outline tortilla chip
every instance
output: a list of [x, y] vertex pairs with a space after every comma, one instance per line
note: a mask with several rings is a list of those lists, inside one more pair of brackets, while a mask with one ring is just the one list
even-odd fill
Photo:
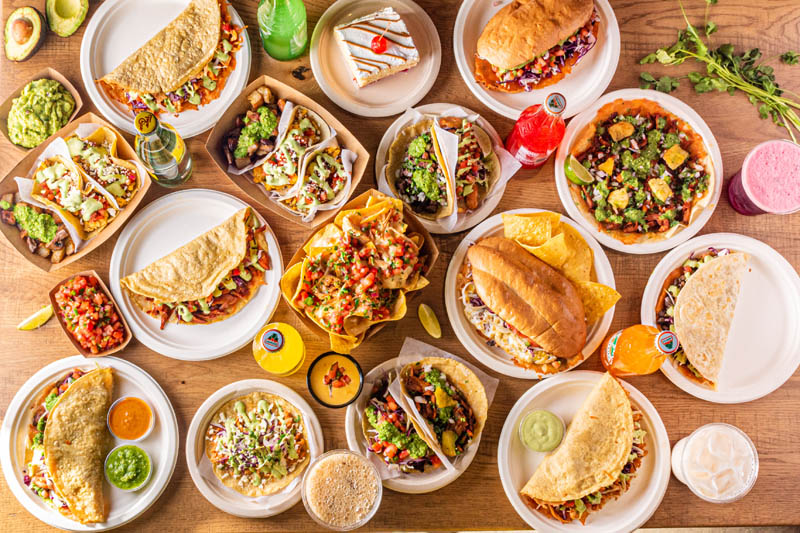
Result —
[[569, 251], [569, 256], [560, 269], [565, 276], [573, 282], [582, 281], [589, 281], [591, 277], [593, 262], [593, 254], [591, 249], [579, 232], [569, 224], [562, 223], [556, 232], [556, 235], [564, 235], [565, 243]]
[[326, 249], [330, 247], [338, 241], [342, 235], [342, 230], [335, 225], [327, 224], [313, 236], [303, 248], [307, 255], [313, 255], [313, 250]]
[[502, 215], [504, 230], [504, 236], [509, 239], [531, 246], [540, 246], [553, 236], [555, 229], [559, 226], [560, 217], [557, 213], [547, 212], [538, 212], [540, 213]]
[[518, 240], [516, 242], [530, 253], [557, 270], [561, 271], [563, 266], [572, 255], [566, 243], [566, 239], [565, 234], [561, 233], [549, 239], [540, 246], [530, 246]]
[[363, 341], [364, 335], [357, 337], [336, 334], [329, 331], [329, 338], [331, 349], [335, 352], [343, 354], [348, 354]]
[[615, 289], [599, 283], [588, 281], [573, 281], [574, 286], [578, 292], [584, 307], [587, 323], [590, 325], [600, 320], [606, 312], [614, 306], [621, 296]]
[[296, 263], [286, 270], [280, 281], [280, 286], [283, 297], [291, 306], [301, 312], [303, 311], [294, 304], [294, 298], [300, 289], [300, 280], [302, 279], [303, 267], [305, 264], [305, 260], [302, 262]]

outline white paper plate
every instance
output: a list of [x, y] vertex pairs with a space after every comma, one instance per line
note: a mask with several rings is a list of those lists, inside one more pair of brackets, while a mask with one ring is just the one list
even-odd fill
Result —
[[607, 0], [594, 0], [601, 19], [597, 43], [569, 74], [557, 83], [528, 92], [510, 93], [488, 90], [476, 82], [474, 76], [474, 58], [478, 39], [491, 18], [506, 5], [507, 1], [495, 2], [488, 0], [464, 0], [458, 12], [453, 31], [453, 40], [455, 59], [464, 82], [478, 99], [494, 111], [515, 121], [527, 106], [543, 103], [548, 93], [559, 92], [565, 96], [567, 104], [563, 117], [568, 118], [582, 111], [604, 92], [616, 71], [620, 53], [620, 32], [614, 12]]
[[283, 263], [277, 239], [266, 221], [259, 215], [259, 220], [268, 227], [265, 232], [272, 268], [266, 274], [265, 284], [242, 310], [226, 320], [211, 324], [190, 326], [170, 323], [161, 331], [159, 321], [146, 314], [133, 304], [127, 293], [121, 290], [120, 279], [141, 269], [217, 225], [248, 205], [234, 196], [207, 189], [188, 189], [166, 195], [152, 202], [132, 217], [120, 234], [111, 257], [109, 269], [109, 286], [135, 337], [150, 349], [168, 357], [190, 361], [201, 361], [221, 357], [239, 349], [249, 343], [261, 327], [269, 321], [280, 299], [279, 281], [283, 271]]
[[203, 496], [217, 508], [232, 515], [249, 518], [263, 518], [276, 515], [294, 506], [301, 498], [301, 475], [283, 491], [269, 497], [269, 508], [233, 491], [214, 481], [210, 482], [201, 474], [198, 465], [205, 452], [205, 433], [211, 418], [217, 410], [226, 402], [253, 392], [265, 392], [277, 395], [285, 399], [298, 408], [304, 417], [309, 438], [309, 449], [311, 462], [324, 452], [324, 441], [321, 426], [317, 417], [307, 402], [293, 390], [279, 383], [270, 380], [250, 379], [232, 383], [216, 391], [202, 404], [195, 414], [188, 429], [186, 440], [186, 458], [189, 472], [194, 483]]
[[[426, 474], [410, 474], [395, 478], [382, 480], [383, 486], [393, 491], [410, 494], [421, 494], [436, 491], [448, 485], [457, 479], [469, 467], [477, 452], [478, 446], [471, 446], [464, 458], [460, 461], [458, 469], [450, 470], [443, 467]], [[348, 406], [346, 411], [345, 430], [349, 450], [367, 456], [366, 441], [363, 433], [359, 411], [364, 408], [371, 393], [365, 386], [357, 400]], [[398, 357], [385, 361], [374, 368], [365, 376], [364, 381], [380, 376], [394, 369], [398, 363]]]
[[[420, 223], [431, 233], [438, 234], [450, 234], [460, 232], [471, 228], [483, 220], [497, 207], [503, 196], [503, 190], [487, 201], [482, 203], [479, 208], [465, 216], [461, 217], [455, 227], [451, 230], [446, 230], [439, 221], [419, 218]], [[478, 114], [477, 124], [488, 133], [494, 146], [503, 147], [503, 141], [491, 123], [477, 113], [463, 106], [447, 103], [431, 103], [414, 108], [419, 112], [427, 115], [436, 116], [455, 107], [462, 107], [469, 115]], [[388, 150], [402, 128], [410, 124], [401, 117], [391, 124], [382, 138], [377, 151], [375, 161], [375, 170], [376, 182], [385, 181], [385, 176], [382, 170], [388, 159]], [[501, 189], [506, 189], [504, 184]]]
[[[41, 369], [28, 379], [16, 394], [8, 407], [0, 432], [0, 458], [7, 483], [17, 500], [35, 517], [53, 527], [74, 531], [102, 531], [116, 528], [133, 520], [146, 511], [161, 495], [171, 478], [177, 461], [179, 442], [177, 419], [168, 397], [155, 380], [147, 373], [134, 364], [113, 356], [85, 358], [81, 354], [55, 361]], [[63, 516], [48, 506], [23, 483], [24, 455], [24, 439], [31, 416], [30, 406], [43, 391], [76, 367], [87, 371], [98, 367], [112, 367], [114, 375], [114, 390], [113, 399], [129, 395], [141, 398], [151, 406], [155, 417], [155, 424], [149, 436], [135, 444], [147, 452], [151, 459], [153, 472], [150, 480], [144, 488], [134, 492], [126, 492], [105, 482], [105, 495], [110, 504], [107, 522], [83, 525]], [[114, 438], [114, 446], [131, 442]]]
[[[323, 92], [335, 103], [344, 109], [361, 116], [378, 117], [395, 115], [413, 106], [427, 94], [437, 78], [441, 62], [441, 46], [436, 26], [424, 10], [411, 0], [338, 0], [325, 11], [317, 23], [312, 35], [309, 54], [313, 73]], [[404, 20], [420, 54], [420, 61], [416, 66], [361, 88], [353, 81], [351, 72], [334, 37], [334, 27], [379, 10], [391, 6]]]
[[[502, 214], [546, 212], [540, 209], [524, 208], [504, 212], [490, 217], [467, 234], [456, 249], [448, 266], [445, 283], [445, 304], [450, 323], [457, 337], [471, 355], [490, 368], [505, 375], [523, 379], [541, 379], [556, 376], [560, 374], [547, 374], [541, 375], [535, 371], [517, 366], [513, 362], [511, 356], [497, 346], [490, 347], [464, 315], [459, 295], [456, 291], [457, 276], [470, 245], [483, 238], [493, 236], [502, 236], [503, 232]], [[561, 221], [567, 223], [578, 231], [592, 249], [597, 282], [615, 289], [615, 278], [610, 264], [604, 251], [588, 232], [566, 216], [561, 215]], [[612, 322], [615, 307], [611, 307], [602, 318], [588, 329], [586, 344], [581, 352], [585, 358], [575, 368], [593, 354], [604, 338]]]
[[[131, 134], [137, 134], [133, 124], [133, 115], [125, 106], [109, 97], [95, 82], [111, 71], [182, 12], [188, 4], [188, 0], [116, 0], [102, 4], [89, 21], [81, 44], [80, 59], [81, 77], [89, 97], [105, 118], [115, 126]], [[175, 128], [183, 138], [193, 137], [210, 129], [247, 84], [251, 63], [251, 48], [248, 33], [244, 30], [242, 47], [235, 54], [236, 64], [218, 98], [197, 110], [188, 110], [178, 115], [164, 113], [160, 117]], [[227, 3], [232, 23], [243, 27], [244, 23], [232, 5]]]
[[[555, 180], [561, 202], [568, 214], [590, 232], [603, 245], [623, 253], [646, 254], [660, 252], [670, 249], [692, 237], [701, 230], [711, 217], [719, 201], [724, 177], [720, 150], [714, 135], [699, 114], [686, 104], [672, 96], [658, 91], [629, 88], [618, 90], [605, 94], [568, 124], [562, 141], [558, 148], [555, 161]], [[571, 195], [569, 183], [564, 171], [564, 163], [577, 136], [590, 122], [594, 120], [598, 110], [604, 105], [617, 99], [631, 100], [642, 98], [656, 102], [662, 107], [683, 120], [697, 133], [702, 137], [713, 166], [715, 175], [714, 189], [706, 193], [711, 195], [709, 204], [689, 226], [678, 231], [670, 238], [658, 241], [632, 244], [625, 244], [599, 229], [594, 219], [589, 219], [580, 212]]]
[[687, 378], [667, 358], [660, 369], [677, 387], [694, 396], [714, 403], [742, 403], [760, 398], [779, 388], [796, 370], [800, 364], [800, 279], [792, 266], [776, 251], [764, 243], [750, 237], [731, 233], [705, 234], [693, 239], [674, 249], [661, 260], [651, 274], [641, 300], [641, 323], [655, 325], [655, 309], [663, 283], [669, 273], [683, 263], [692, 253], [706, 250], [710, 247], [724, 248], [747, 253], [751, 256], [746, 273], [743, 278], [716, 391]]
[[502, 484], [507, 497], [521, 518], [536, 531], [559, 532], [603, 533], [611, 532], [620, 533], [633, 531], [643, 525], [652, 515], [660, 504], [666, 491], [670, 476], [670, 442], [664, 425], [656, 409], [644, 395], [628, 383], [622, 382], [623, 387], [629, 392], [631, 402], [643, 412], [642, 427], [648, 433], [645, 437], [648, 451], [636, 476], [632, 481], [629, 490], [616, 500], [608, 501], [600, 511], [590, 514], [584, 526], [578, 521], [566, 524], [549, 519], [526, 505], [519, 493], [546, 455], [526, 449], [518, 439], [518, 425], [528, 412], [536, 408], [546, 409], [560, 416], [568, 426], [572, 419], [603, 373], [590, 371], [578, 371], [564, 374], [533, 386], [516, 403], [506, 418], [498, 443], [498, 468]]

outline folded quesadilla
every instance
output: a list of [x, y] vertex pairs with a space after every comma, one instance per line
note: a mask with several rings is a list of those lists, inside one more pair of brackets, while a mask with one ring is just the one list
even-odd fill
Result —
[[265, 283], [265, 272], [271, 268], [268, 247], [264, 234], [265, 228], [250, 207], [239, 211], [224, 222], [137, 272], [124, 277], [120, 283], [135, 304], [146, 313], [160, 320], [162, 330], [168, 321], [183, 324], [207, 324], [227, 319], [243, 308], [255, 295], [259, 287]]
[[103, 461], [110, 447], [111, 437], [106, 426], [106, 415], [111, 403], [113, 388], [113, 374], [109, 367], [86, 372], [76, 368], [45, 391], [32, 406], [33, 415], [26, 440], [24, 482], [51, 507], [66, 517], [84, 524], [105, 522], [107, 515], [104, 487]]
[[738, 298], [742, 277], [747, 270], [748, 254], [736, 252], [725, 255], [719, 255], [701, 264], [688, 278], [678, 293], [674, 309], [674, 329], [686, 358], [700, 378], [708, 382], [715, 387], [722, 364], [726, 345]]
[[148, 109], [157, 114], [161, 112], [178, 113], [188, 109], [195, 109], [212, 101], [220, 95], [228, 77], [235, 67], [235, 53], [241, 46], [244, 29], [232, 24], [225, 0], [193, 0], [182, 13], [98, 82], [112, 99], [119, 101], [134, 113]]
[[606, 373], [596, 385], [570, 423], [565, 439], [556, 450], [545, 458], [521, 491], [525, 503], [547, 517], [566, 523], [577, 520], [584, 524], [590, 513], [599, 511], [607, 501], [618, 498], [627, 491], [646, 454], [645, 432], [641, 425], [642, 414], [632, 406], [626, 391], [614, 377]]

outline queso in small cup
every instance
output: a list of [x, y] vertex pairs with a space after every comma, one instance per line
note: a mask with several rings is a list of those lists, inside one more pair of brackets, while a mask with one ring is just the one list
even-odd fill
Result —
[[314, 399], [325, 407], [334, 408], [345, 407], [354, 401], [359, 395], [363, 386], [363, 375], [360, 365], [351, 356], [334, 352], [326, 352], [315, 359], [310, 365], [307, 375], [307, 386]]

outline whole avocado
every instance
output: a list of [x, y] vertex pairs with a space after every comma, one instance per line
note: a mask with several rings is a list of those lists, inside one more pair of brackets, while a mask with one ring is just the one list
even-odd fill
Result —
[[88, 0], [46, 0], [46, 14], [48, 25], [51, 31], [62, 37], [68, 37], [75, 33], [85, 19], [88, 9]]
[[44, 18], [39, 11], [32, 7], [21, 7], [11, 12], [6, 22], [4, 30], [4, 47], [6, 56], [9, 60], [19, 62], [27, 60], [34, 55], [44, 41], [45, 34], [43, 30]]

